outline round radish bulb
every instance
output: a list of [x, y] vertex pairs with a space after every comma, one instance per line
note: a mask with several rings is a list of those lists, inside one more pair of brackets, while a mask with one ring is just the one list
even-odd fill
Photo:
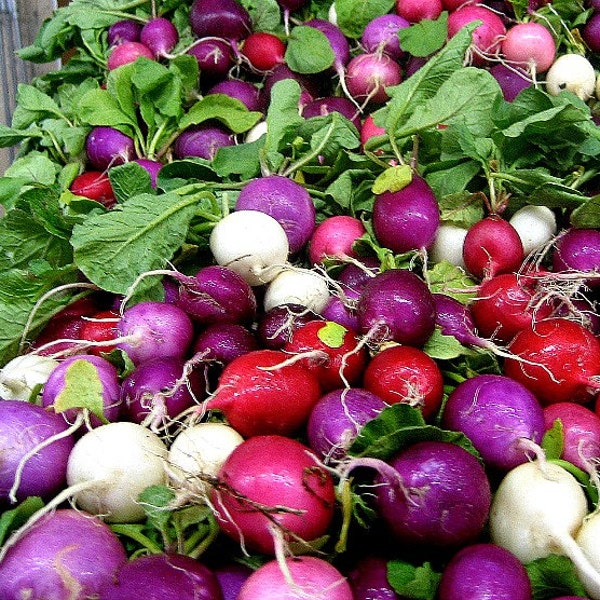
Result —
[[263, 92], [266, 103], [270, 102], [272, 87], [279, 81], [288, 79], [292, 79], [300, 85], [301, 93], [300, 104], [302, 105], [320, 95], [320, 87], [314, 79], [309, 76], [296, 73], [289, 68], [286, 64], [279, 64], [265, 77], [263, 88]]
[[435, 305], [432, 295], [424, 281], [411, 271], [404, 269], [391, 269], [378, 274], [365, 285], [360, 294], [357, 307], [361, 333], [371, 335], [380, 342], [391, 341], [413, 346], [421, 346], [429, 339], [435, 328]]
[[326, 218], [318, 225], [314, 231], [309, 244], [309, 259], [313, 266], [328, 259], [344, 259], [349, 257], [359, 258], [353, 249], [353, 244], [367, 232], [363, 224], [358, 218], [347, 215], [340, 215]]
[[442, 418], [443, 428], [463, 432], [471, 441], [480, 454], [486, 466], [502, 471], [506, 471], [528, 460], [531, 443], [540, 445], [545, 429], [543, 410], [536, 397], [523, 385], [503, 375], [479, 374], [460, 383], [450, 394], [444, 408]]
[[242, 325], [235, 323], [215, 323], [205, 328], [196, 338], [193, 345], [194, 354], [198, 354], [202, 355], [202, 361], [214, 362], [223, 366], [229, 363], [235, 358], [252, 350], [258, 349], [258, 343], [256, 338], [251, 331]]
[[280, 272], [268, 283], [263, 300], [264, 311], [268, 311], [277, 306], [285, 304], [299, 304], [304, 306], [310, 311], [320, 314], [330, 297], [327, 281], [323, 276], [314, 270], [298, 268], [289, 268]]
[[[73, 436], [68, 434], [66, 421], [60, 416], [48, 411], [37, 405], [19, 400], [1, 400], [0, 405], [0, 446], [2, 450], [2, 460], [0, 464], [0, 505], [6, 505], [10, 502], [19, 502], [30, 496], [38, 496], [49, 498], [60, 490], [65, 484], [67, 460], [74, 444]], [[14, 497], [10, 498], [13, 486], [16, 486]], [[15, 478], [20, 471], [19, 482]], [[46, 443], [55, 437], [54, 441]]]
[[96, 169], [100, 171], [105, 171], [113, 166], [124, 163], [133, 158], [135, 152], [133, 139], [117, 130], [111, 127], [103, 126], [98, 126], [93, 128], [86, 138], [85, 147], [86, 152], [89, 163]]
[[163, 165], [163, 164], [157, 161], [149, 159], [143, 158], [133, 160], [138, 164], [146, 170], [149, 174], [152, 187], [156, 189], [158, 174]]
[[277, 175], [269, 175], [249, 181], [242, 189], [236, 201], [235, 210], [254, 210], [266, 213], [278, 221], [285, 231], [288, 238], [290, 253], [295, 254], [302, 250], [309, 240], [316, 226], [316, 210], [312, 198], [305, 188], [289, 178]]
[[[573, 271], [582, 274], [582, 283], [595, 288], [600, 285], [600, 279], [596, 276], [600, 271], [600, 231], [593, 229], [583, 229], [571, 228], [558, 238], [555, 249], [552, 255], [553, 271]], [[597, 277], [584, 278], [588, 273]]]
[[467, 597], [472, 600], [487, 600], [492, 597], [496, 600], [532, 600], [532, 586], [527, 572], [524, 566], [511, 552], [499, 546], [489, 543], [477, 543], [462, 549], [454, 555], [443, 570], [438, 591], [439, 600], [462, 600]]
[[589, 18], [581, 31], [581, 35], [584, 41], [591, 51], [595, 53], [600, 52], [600, 12], [595, 11]]
[[39, 391], [55, 368], [59, 363], [54, 358], [33, 354], [26, 354], [17, 356], [6, 363], [0, 371], [0, 400], [15, 400], [30, 401], [34, 393], [39, 396]]
[[286, 49], [286, 44], [282, 39], [274, 34], [267, 32], [253, 32], [244, 39], [241, 49], [242, 56], [246, 59], [252, 68], [260, 72], [270, 72], [278, 65], [284, 63], [284, 57]]
[[[364, 119], [360, 127], [359, 126], [361, 144], [364, 149], [370, 139], [385, 135], [386, 131], [384, 127], [381, 127], [375, 124], [372, 114], [368, 114]], [[379, 150], [374, 151], [376, 154], [382, 152]]]
[[578, 96], [581, 100], [586, 101], [594, 95], [596, 86], [596, 74], [593, 66], [585, 56], [578, 54], [569, 53], [560, 55], [548, 70], [546, 74], [546, 89], [549, 94], [553, 95], [557, 95], [564, 91], [568, 91]]
[[290, 435], [298, 432], [307, 422], [311, 411], [322, 393], [317, 377], [310, 371], [296, 362], [289, 361], [289, 355], [279, 350], [260, 349], [243, 355], [230, 362], [224, 369], [219, 380], [219, 387], [205, 405], [210, 410], [216, 409], [223, 412], [229, 424], [245, 437], [269, 434]]
[[65, 359], [53, 370], [44, 386], [41, 399], [42, 405], [46, 408], [51, 408], [56, 412], [61, 413], [66, 421], [72, 423], [81, 412], [81, 408], [64, 408], [64, 403], [72, 406], [73, 396], [81, 394], [87, 409], [91, 412], [89, 421], [90, 425], [95, 427], [107, 421], [112, 422], [118, 420], [121, 412], [120, 389], [119, 377], [116, 367], [106, 359], [95, 355], [76, 355]]
[[450, 442], [426, 441], [413, 444], [389, 460], [393, 475], [383, 474], [377, 476], [375, 492], [380, 515], [394, 539], [400, 543], [420, 547], [449, 549], [461, 547], [473, 542], [480, 536], [487, 521], [491, 502], [491, 488], [483, 466], [475, 456], [459, 446]]
[[252, 29], [251, 17], [245, 7], [236, 0], [194, 0], [190, 8], [190, 24], [192, 31], [198, 38], [211, 37], [223, 38], [229, 40], [241, 40], [251, 33]]
[[470, 58], [473, 65], [480, 66], [485, 64], [489, 57], [497, 55], [501, 48], [501, 42], [506, 34], [506, 28], [501, 17], [484, 5], [465, 5], [450, 13], [448, 20], [448, 36], [452, 37], [467, 24], [481, 20], [481, 24], [476, 27], [472, 34], [471, 54]]
[[337, 323], [346, 328], [358, 331], [360, 327], [354, 304], [358, 297], [358, 293], [346, 293], [346, 300], [334, 295], [331, 296], [324, 308], [320, 311], [320, 315], [325, 319]]
[[178, 136], [173, 145], [173, 154], [176, 159], [181, 159], [189, 157], [199, 157], [212, 162], [219, 148], [231, 146], [235, 143], [233, 134], [223, 126], [214, 124], [203, 124], [188, 128]]
[[300, 600], [308, 598], [315, 600], [353, 600], [354, 596], [350, 587], [344, 576], [332, 565], [323, 559], [313, 556], [304, 556], [285, 559], [285, 572], [278, 561], [274, 560], [264, 564], [251, 575], [242, 587], [236, 600]]
[[581, 469], [589, 472], [591, 464], [596, 464], [600, 456], [600, 416], [585, 406], [571, 402], [559, 402], [546, 406], [543, 410], [546, 429], [551, 429], [557, 420], [560, 420], [563, 437], [563, 447], [561, 458], [570, 462]]
[[347, 451], [365, 424], [379, 415], [388, 405], [380, 396], [362, 388], [351, 387], [333, 390], [322, 396], [312, 410], [307, 427], [308, 444], [326, 462], [339, 461], [347, 456]]
[[523, 246], [524, 254], [528, 255], [532, 252], [541, 248], [553, 238], [557, 230], [556, 216], [552, 210], [545, 206], [527, 205], [516, 211], [509, 221], [519, 235]]
[[434, 20], [439, 17], [443, 9], [442, 0], [396, 0], [395, 6], [395, 10], [398, 14], [411, 23], [417, 23], [425, 19]]
[[358, 102], [369, 102], [375, 104], [382, 104], [390, 98], [385, 88], [397, 85], [402, 82], [402, 71], [400, 65], [388, 55], [376, 52], [374, 53], [362, 53], [355, 56], [349, 61], [346, 67], [346, 85], [351, 96]]
[[598, 541], [600, 532], [600, 522], [597, 509], [585, 517], [581, 526], [576, 534], [575, 539], [578, 546], [589, 561], [595, 576], [594, 580], [590, 581], [588, 577], [587, 570], [576, 566], [576, 571], [592, 599], [600, 597], [598, 586], [598, 575], [600, 572], [599, 545]]
[[276, 219], [260, 211], [250, 210], [239, 210], [230, 213], [219, 221], [211, 232], [209, 240], [210, 249], [217, 263], [226, 266], [242, 276], [252, 287], [270, 282], [286, 266], [289, 253], [289, 241], [285, 230]]
[[7, 599], [36, 598], [47, 600], [83, 600], [98, 596], [104, 586], [111, 582], [119, 568], [128, 561], [124, 547], [115, 533], [98, 518], [79, 510], [65, 508], [46, 514], [36, 523], [8, 550], [4, 559], [0, 564], [0, 597]]
[[256, 315], [257, 307], [257, 300], [253, 289], [241, 275], [228, 267], [217, 265], [209, 265], [200, 269], [194, 276], [176, 275], [176, 279], [179, 284], [179, 292], [175, 305], [186, 312], [194, 322], [205, 325], [216, 323], [248, 323], [253, 321]]
[[107, 174], [103, 172], [94, 170], [90, 171], [89, 170], [75, 177], [69, 188], [72, 193], [81, 196], [97, 201], [109, 209], [113, 207], [116, 203], [115, 195], [109, 178]]
[[435, 237], [429, 250], [429, 258], [435, 263], [446, 261], [458, 267], [465, 268], [463, 256], [463, 250], [464, 240], [467, 234], [468, 229], [451, 224], [441, 223], [437, 230]]
[[198, 40], [187, 52], [196, 58], [200, 71], [200, 78], [203, 85], [207, 79], [209, 83], [225, 79], [230, 69], [233, 65], [232, 49], [229, 43], [219, 37], [209, 37]]
[[213, 571], [219, 582], [224, 600], [237, 600], [241, 588], [250, 575], [253, 573], [253, 569], [245, 565], [235, 562], [231, 562], [223, 565], [219, 565], [213, 569]]
[[186, 313], [180, 308], [174, 305], [153, 301], [144, 301], [130, 307], [125, 310], [118, 324], [119, 338], [125, 338], [117, 343], [118, 347], [128, 354], [129, 358], [136, 364], [158, 357], [183, 357], [187, 352], [193, 339], [194, 331], [192, 322]]
[[350, 386], [358, 384], [362, 377], [368, 358], [366, 347], [360, 345], [356, 331], [344, 327], [335, 322], [315, 320], [305, 324], [294, 331], [289, 342], [283, 348], [284, 352], [299, 356], [306, 355], [299, 362], [316, 375], [323, 391], [329, 391], [337, 388]]
[[600, 341], [582, 325], [576, 322], [560, 318], [552, 318], [536, 323], [534, 327], [522, 330], [513, 339], [508, 348], [514, 358], [506, 358], [504, 365], [504, 374], [520, 382], [533, 392], [542, 404], [546, 405], [562, 401], [585, 403], [590, 402], [597, 393], [597, 376], [600, 372]]
[[466, 268], [470, 274], [479, 279], [489, 278], [500, 273], [518, 272], [524, 259], [523, 247], [518, 233], [510, 223], [500, 217], [493, 215], [480, 220], [470, 227], [465, 237], [463, 245], [463, 258]]
[[503, 273], [494, 276], [482, 282], [477, 291], [477, 296], [470, 302], [470, 309], [479, 335], [505, 343], [509, 342], [519, 331], [532, 326], [537, 322], [550, 316], [554, 309], [548, 302], [543, 302], [539, 300], [535, 277], [513, 273]]
[[384, 557], [367, 555], [360, 558], [357, 564], [352, 567], [348, 574], [348, 580], [352, 588], [354, 595], [354, 600], [402, 600], [402, 597], [397, 594], [389, 582], [387, 574], [387, 561]]
[[186, 374], [184, 359], [172, 357], [161, 357], [145, 361], [137, 366], [123, 381], [121, 392], [123, 408], [127, 420], [148, 426], [153, 430], [158, 431], [171, 425], [179, 415], [197, 403], [204, 397], [204, 382], [197, 370]]
[[107, 34], [107, 38], [109, 46], [114, 46], [124, 42], [140, 42], [140, 33], [143, 25], [140, 23], [131, 19], [123, 19], [112, 24], [108, 29]]
[[263, 313], [259, 318], [257, 325], [257, 336], [262, 346], [269, 349], [276, 350], [281, 350], [284, 346], [291, 338], [293, 331], [307, 322], [323, 318], [303, 305], [291, 303], [277, 306]]
[[464, 5], [471, 4], [476, 4], [478, 0], [442, 0], [442, 2], [444, 9], [450, 12], [454, 11]]
[[361, 127], [360, 114], [355, 105], [352, 101], [345, 97], [331, 96], [318, 98], [309, 102], [302, 107], [301, 115], [305, 118], [309, 118], [321, 116], [325, 116], [334, 112], [338, 112], [354, 124], [354, 125], [360, 133]]
[[419, 408], [425, 420], [433, 419], [441, 406], [444, 390], [442, 373], [436, 362], [420, 349], [401, 345], [391, 345], [384, 348], [373, 357], [364, 371], [363, 384], [366, 389], [378, 395], [389, 404], [404, 403]]
[[120, 316], [118, 312], [111, 310], [100, 311], [89, 318], [84, 318], [84, 323], [80, 331], [79, 336], [82, 340], [94, 343], [87, 349], [87, 353], [100, 356], [104, 353], [108, 353], [115, 349], [115, 345], [106, 345], [106, 343], [116, 339], [118, 333], [117, 326]]
[[255, 142], [267, 134], [267, 130], [268, 126], [266, 120], [260, 121], [245, 134], [244, 141], [247, 143]]
[[234, 429], [227, 424], [215, 422], [203, 422], [183, 429], [175, 438], [169, 450], [167, 461], [167, 468], [170, 480], [179, 492], [185, 490], [195, 495], [208, 493], [210, 487], [208, 479], [216, 477], [232, 451], [243, 442], [243, 437]]
[[148, 47], [152, 52], [155, 58], [162, 58], [167, 56], [173, 49], [179, 41], [179, 34], [173, 22], [164, 17], [154, 17], [147, 22], [143, 27], [140, 33], [140, 41]]
[[513, 24], [507, 31], [501, 45], [501, 50], [506, 60], [532, 73], [542, 73], [548, 70], [556, 58], [556, 43], [554, 37], [546, 27], [540, 23], [532, 21]]
[[220, 486], [212, 491], [211, 500], [216, 509], [219, 525], [225, 534], [243, 543], [247, 548], [265, 554], [274, 554], [276, 534], [272, 527], [278, 527], [286, 542], [313, 541], [326, 533], [333, 519], [335, 506], [335, 494], [333, 478], [312, 453], [308, 447], [294, 439], [277, 435], [260, 435], [248, 439], [234, 449], [219, 472]]
[[383, 52], [388, 55], [397, 62], [405, 56], [405, 51], [401, 48], [398, 35], [400, 30], [407, 28], [410, 24], [405, 18], [397, 14], [388, 13], [376, 17], [369, 22], [365, 27], [361, 39], [361, 44], [368, 53]]
[[221, 590], [217, 578], [211, 570], [197, 560], [189, 556], [178, 554], [153, 554], [138, 556], [128, 562], [117, 571], [114, 581], [104, 587], [101, 596], [102, 600], [127, 600], [135, 598], [145, 598], [149, 599], [158, 598], [162, 600], [222, 600]]
[[139, 58], [141, 57], [153, 60], [155, 57], [153, 51], [147, 46], [141, 42], [133, 41], [125, 41], [113, 47], [107, 59], [107, 66], [109, 71], [112, 71], [124, 65], [135, 62]]
[[352, 291], [358, 293], [364, 286], [378, 272], [380, 265], [380, 261], [374, 257], [361, 257], [360, 260], [354, 263], [349, 263], [342, 268], [337, 278], [338, 282], [345, 292]]
[[264, 109], [259, 88], [251, 82], [239, 79], [227, 79], [217, 83], [206, 92], [206, 95], [217, 94], [224, 94], [230, 97], [238, 100], [244, 104], [249, 111], [261, 111]]
[[375, 196], [373, 207], [372, 223], [375, 235], [380, 244], [398, 254], [406, 252], [430, 247], [434, 240], [440, 224], [440, 211], [438, 203], [433, 191], [426, 181], [419, 176], [413, 175], [411, 182], [399, 191], [382, 193]]
[[502, 91], [504, 99], [509, 102], [513, 101], [521, 91], [532, 86], [533, 82], [528, 74], [513, 66], [509, 67], [502, 63], [497, 63], [489, 68], [489, 72], [498, 82]]
[[124, 422], [115, 422], [95, 428], [87, 433], [78, 440], [69, 456], [67, 467], [67, 482], [69, 486], [76, 486], [80, 489], [73, 494], [75, 504], [82, 509], [96, 515], [101, 515], [106, 522], [117, 523], [130, 523], [142, 520], [146, 514], [138, 498], [140, 493], [148, 487], [155, 485], [164, 485], [166, 481], [165, 464], [167, 449], [163, 441], [155, 434], [145, 427], [134, 423]]

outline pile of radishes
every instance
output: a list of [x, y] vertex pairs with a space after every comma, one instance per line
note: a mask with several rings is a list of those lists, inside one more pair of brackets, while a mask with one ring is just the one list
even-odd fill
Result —
[[599, 481], [600, 441], [600, 219], [598, 215], [600, 136], [595, 124], [600, 20], [599, 3], [418, 1], [196, 0], [185, 3], [74, 0], [47, 19], [34, 45], [19, 51], [22, 58], [41, 62], [64, 56], [62, 67], [20, 88], [13, 124], [0, 130], [0, 145], [21, 144], [18, 158], [1, 178], [0, 306], [0, 598], [7, 600], [159, 599], [248, 600], [358, 600], [600, 599]]

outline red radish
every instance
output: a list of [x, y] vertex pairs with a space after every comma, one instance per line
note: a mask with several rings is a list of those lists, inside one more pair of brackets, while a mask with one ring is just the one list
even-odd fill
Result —
[[107, 66], [109, 71], [114, 70], [121, 66], [134, 62], [141, 57], [154, 60], [155, 56], [151, 49], [143, 43], [135, 41], [125, 41], [113, 47], [107, 59]]
[[508, 347], [514, 358], [507, 358], [504, 365], [504, 373], [523, 384], [534, 393], [542, 404], [546, 405], [562, 401], [584, 403], [590, 402], [597, 393], [599, 384], [597, 380], [600, 369], [600, 341], [584, 326], [576, 322], [560, 318], [552, 318], [536, 323], [534, 327], [525, 329], [517, 334]]
[[521, 240], [517, 232], [509, 222], [496, 215], [492, 215], [477, 222], [468, 230], [463, 243], [463, 258], [466, 268], [471, 275], [480, 279], [486, 279], [500, 273], [515, 272], [519, 270], [524, 259], [524, 254]]
[[233, 450], [219, 472], [219, 482], [213, 489], [211, 500], [216, 509], [220, 527], [229, 536], [237, 540], [247, 548], [266, 554], [274, 554], [278, 537], [289, 543], [310, 543], [326, 533], [334, 516], [335, 494], [332, 476], [319, 462], [308, 447], [294, 439], [277, 435], [261, 435], [247, 439]]
[[486, 600], [490, 598], [497, 600], [530, 600], [532, 596], [532, 585], [525, 567], [511, 552], [497, 545], [488, 543], [476, 543], [462, 549], [453, 556], [443, 570], [438, 590], [439, 600], [456, 600], [468, 597], [472, 600]]
[[400, 84], [402, 80], [402, 71], [399, 64], [386, 54], [376, 52], [358, 54], [349, 61], [346, 68], [346, 83], [348, 91], [355, 100], [366, 103], [381, 104], [390, 98], [385, 88]]
[[327, 259], [344, 259], [350, 257], [359, 258], [353, 248], [354, 243], [367, 232], [365, 227], [358, 218], [347, 215], [340, 215], [327, 218], [317, 226], [312, 235], [309, 245], [309, 260], [314, 265], [322, 262]]
[[408, 21], [412, 23], [417, 23], [425, 19], [434, 20], [439, 17], [443, 9], [442, 0], [396, 0], [395, 7], [396, 12]]
[[107, 35], [108, 43], [111, 47], [127, 41], [134, 41], [138, 42], [141, 30], [143, 25], [140, 23], [131, 19], [124, 19], [116, 22], [108, 28]]
[[152, 52], [155, 58], [162, 58], [167, 56], [173, 49], [179, 40], [179, 33], [172, 21], [164, 17], [154, 17], [147, 22], [143, 27], [140, 33], [140, 42], [146, 45]]
[[385, 53], [395, 60], [399, 60], [403, 58], [405, 54], [404, 50], [401, 48], [398, 34], [401, 29], [407, 28], [410, 24], [406, 19], [398, 14], [388, 13], [374, 18], [365, 26], [361, 39], [361, 44], [367, 52], [375, 52], [380, 51]]
[[128, 161], [133, 158], [135, 150], [133, 139], [123, 133], [112, 127], [104, 126], [97, 126], [92, 129], [86, 138], [85, 147], [86, 152], [89, 163], [96, 169], [104, 172], [111, 167]]
[[101, 519], [79, 510], [66, 508], [47, 514], [30, 528], [8, 549], [0, 565], [0, 597], [7, 599], [28, 598], [43, 598], [47, 600], [83, 600], [87, 598], [98, 597], [103, 587], [111, 582], [118, 569], [127, 562], [127, 555], [119, 538]]
[[440, 209], [433, 190], [425, 180], [414, 174], [410, 183], [398, 191], [387, 191], [375, 196], [373, 204], [372, 224], [375, 235], [380, 244], [398, 254], [430, 247], [434, 241], [440, 224]]
[[191, 30], [198, 38], [211, 37], [219, 37], [228, 40], [240, 40], [249, 35], [252, 29], [251, 17], [245, 7], [236, 0], [194, 0], [191, 5], [189, 15]]
[[515, 466], [528, 460], [532, 446], [541, 444], [542, 438], [545, 428], [543, 410], [536, 397], [522, 384], [503, 375], [487, 374], [478, 374], [460, 383], [450, 394], [444, 406], [442, 417], [443, 428], [463, 432], [471, 441], [480, 454], [487, 467], [503, 471], [507, 471]]
[[592, 466], [600, 459], [600, 416], [588, 407], [571, 402], [558, 402], [547, 406], [543, 410], [546, 429], [551, 429], [556, 421], [560, 419], [563, 437], [563, 447], [561, 458], [588, 472]]
[[308, 309], [304, 306], [297, 304], [285, 304], [276, 306], [259, 316], [257, 327], [257, 336], [263, 347], [274, 350], [281, 350], [284, 346], [291, 338], [292, 334], [295, 329], [312, 320], [317, 319], [321, 319], [321, 316]]
[[317, 377], [303, 366], [296, 362], [287, 361], [290, 357], [282, 351], [263, 349], [247, 353], [233, 360], [225, 367], [219, 381], [219, 385], [213, 397], [208, 400], [206, 406], [210, 410], [215, 409], [223, 412], [229, 423], [244, 437], [268, 434], [290, 435], [296, 433], [307, 421], [311, 411], [321, 395], [321, 390]]
[[115, 195], [108, 176], [105, 172], [91, 170], [80, 174], [74, 179], [69, 188], [72, 193], [77, 195], [86, 197], [101, 203], [107, 208], [112, 208], [116, 203]]
[[284, 63], [284, 58], [286, 46], [282, 39], [274, 34], [267, 32], [253, 32], [245, 38], [241, 49], [241, 53], [255, 70], [263, 72], [271, 71], [276, 65]]
[[81, 340], [93, 342], [101, 342], [100, 346], [92, 344], [87, 350], [88, 353], [100, 356], [103, 353], [109, 353], [117, 346], [105, 345], [104, 343], [115, 339], [118, 335], [117, 326], [120, 316], [115, 310], [104, 310], [84, 318], [84, 322], [80, 330], [79, 335]]
[[324, 559], [313, 556], [286, 558], [283, 568], [280, 562], [275, 560], [265, 563], [254, 572], [243, 585], [236, 600], [302, 600], [308, 598], [315, 600], [354, 600], [353, 593], [346, 579], [338, 569]]
[[364, 387], [384, 399], [388, 404], [405, 403], [420, 409], [424, 419], [429, 420], [436, 415], [441, 405], [444, 392], [444, 385], [442, 373], [436, 362], [422, 350], [408, 346], [392, 345], [384, 348], [373, 357], [365, 369], [363, 380]]
[[210, 84], [225, 79], [230, 69], [233, 65], [233, 59], [232, 50], [230, 44], [219, 37], [209, 37], [198, 40], [187, 52], [196, 58], [199, 66], [201, 83], [204, 84], [207, 80]]
[[319, 321], [315, 320], [305, 324], [294, 331], [289, 342], [283, 348], [284, 352], [300, 356], [307, 355], [299, 362], [316, 375], [323, 391], [329, 391], [336, 388], [354, 385], [358, 383], [362, 377], [368, 358], [366, 347], [359, 345], [358, 333], [331, 321]]
[[551, 66], [555, 59], [557, 50], [555, 39], [548, 29], [540, 23], [533, 21], [529, 21], [515, 24], [509, 27], [501, 44], [501, 50], [506, 60], [532, 73], [543, 73]]

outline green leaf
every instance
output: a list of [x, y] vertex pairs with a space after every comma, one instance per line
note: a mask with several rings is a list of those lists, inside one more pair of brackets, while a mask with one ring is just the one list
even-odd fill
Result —
[[132, 115], [125, 112], [115, 96], [107, 90], [100, 89], [90, 91], [81, 98], [79, 109], [79, 116], [82, 121], [92, 126], [106, 126], [113, 127], [128, 135], [132, 135], [137, 125], [137, 122]]
[[335, 0], [335, 8], [337, 19], [337, 25], [347, 37], [357, 39], [361, 37], [367, 24], [376, 17], [383, 15], [391, 11], [395, 4], [394, 0]]
[[402, 597], [407, 599], [424, 600], [435, 600], [437, 591], [442, 574], [435, 571], [429, 562], [422, 563], [422, 566], [416, 566], [410, 563], [400, 560], [390, 560], [387, 566], [387, 574], [388, 580], [396, 592]]
[[428, 270], [426, 274], [428, 286], [433, 293], [440, 293], [445, 294], [465, 303], [476, 296], [477, 283], [466, 274], [464, 270], [449, 262], [444, 260], [435, 264]]
[[458, 341], [454, 336], [442, 334], [440, 327], [436, 327], [434, 331], [423, 347], [424, 352], [436, 360], [451, 360], [463, 356], [472, 352]]
[[440, 50], [447, 41], [448, 33], [448, 12], [444, 11], [436, 20], [424, 19], [406, 28], [400, 29], [398, 33], [401, 47], [412, 56], [423, 57], [427, 57]]
[[20, 178], [26, 179], [32, 184], [43, 186], [49, 186], [54, 183], [59, 170], [59, 166], [43, 154], [38, 152], [31, 152], [19, 158], [18, 158], [8, 167], [4, 173], [5, 177]]
[[579, 228], [600, 229], [600, 195], [595, 195], [573, 210], [570, 217], [570, 221], [573, 226]]
[[31, 85], [25, 84], [19, 84], [17, 91], [17, 96], [16, 101], [17, 105], [13, 114], [12, 126], [17, 129], [24, 129], [30, 125], [41, 120], [45, 117], [52, 116], [62, 118], [64, 117], [57, 103], [49, 96]]
[[335, 59], [335, 55], [327, 37], [323, 32], [316, 28], [308, 26], [300, 25], [293, 28], [287, 41], [287, 45], [285, 55], [285, 62], [292, 71], [303, 74], [311, 74], [320, 73], [333, 65]]
[[385, 192], [396, 192], [401, 190], [410, 184], [412, 180], [412, 168], [408, 165], [399, 165], [397, 166], [389, 167], [382, 172], [374, 181], [372, 190], [376, 196]]
[[339, 348], [343, 346], [345, 336], [348, 332], [348, 329], [340, 324], [332, 321], [326, 321], [324, 326], [319, 329], [316, 336], [326, 345], [331, 348]]
[[558, 459], [562, 456], [564, 444], [564, 430], [562, 421], [556, 418], [551, 428], [546, 430], [543, 436], [541, 445], [548, 459]]
[[138, 496], [138, 500], [142, 506], [151, 525], [161, 532], [166, 532], [172, 516], [172, 511], [169, 507], [172, 502], [175, 498], [175, 492], [171, 489], [165, 486], [154, 485], [147, 488]]
[[[90, 280], [105, 290], [121, 294], [125, 294], [137, 277], [146, 271], [163, 268], [184, 242], [190, 222], [194, 215], [198, 199], [194, 197], [182, 197], [174, 193], [161, 195], [144, 194], [131, 198], [108, 213], [90, 217], [80, 225], [75, 225], [71, 242], [74, 249], [75, 264]], [[141, 284], [140, 291], [146, 288]]]
[[242, 180], [247, 180], [259, 176], [261, 167], [260, 158], [261, 151], [264, 146], [265, 141], [264, 137], [253, 142], [238, 144], [219, 148], [212, 162], [212, 165], [218, 175], [222, 177], [230, 177], [237, 174]]
[[248, 130], [256, 124], [262, 117], [262, 113], [255, 111], [249, 111], [245, 105], [240, 101], [224, 94], [209, 94], [194, 104], [181, 120], [179, 124], [179, 130], [182, 131], [192, 125], [196, 125], [204, 122], [208, 120], [216, 119], [225, 125], [234, 133], [242, 133]]
[[282, 20], [281, 15], [281, 8], [279, 4], [276, 0], [241, 0], [241, 4], [248, 10], [253, 24], [254, 31], [273, 32], [280, 28]]
[[14, 508], [5, 511], [0, 514], [0, 546], [5, 542], [10, 532], [18, 529], [27, 522], [30, 517], [44, 506], [42, 499], [36, 496], [30, 496], [24, 500]]
[[124, 203], [130, 198], [140, 194], [153, 194], [151, 179], [148, 171], [138, 164], [134, 162], [131, 162], [113, 167], [109, 170], [109, 177], [112, 188], [118, 203]]
[[566, 595], [574, 595], [587, 597], [587, 594], [575, 571], [574, 566], [570, 560], [566, 557], [552, 554], [544, 558], [538, 559], [525, 565], [528, 574], [532, 585], [533, 596], [534, 600], [543, 600], [550, 598]]

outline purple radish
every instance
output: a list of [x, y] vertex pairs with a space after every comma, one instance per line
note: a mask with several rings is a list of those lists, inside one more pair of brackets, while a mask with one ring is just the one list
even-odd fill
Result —
[[199, 157], [212, 162], [219, 148], [235, 145], [234, 137], [232, 133], [222, 125], [206, 123], [191, 127], [181, 133], [174, 142], [173, 149], [174, 158], [180, 159], [191, 157]]
[[360, 558], [348, 573], [348, 580], [352, 588], [354, 595], [354, 600], [401, 600], [401, 596], [399, 596], [389, 582], [387, 575], [387, 560], [380, 556], [367, 555]]
[[192, 31], [198, 38], [211, 37], [219, 37], [228, 40], [240, 40], [248, 35], [253, 30], [250, 15], [241, 3], [236, 0], [194, 0], [190, 8], [190, 24]]
[[156, 189], [158, 174], [163, 165], [162, 163], [151, 159], [143, 158], [133, 160], [138, 164], [146, 170], [149, 174], [152, 187]]
[[134, 41], [137, 42], [140, 40], [140, 33], [143, 25], [140, 23], [131, 19], [124, 19], [116, 22], [108, 28], [107, 37], [109, 46], [114, 46], [124, 42]]
[[301, 113], [304, 118], [308, 118], [321, 116], [325, 116], [333, 112], [338, 112], [354, 124], [360, 133], [361, 125], [360, 113], [354, 103], [346, 97], [336, 96], [329, 96], [315, 99], [303, 106]]
[[179, 34], [173, 22], [164, 17], [154, 17], [144, 25], [140, 33], [140, 41], [148, 47], [153, 53], [156, 58], [160, 58], [167, 57], [179, 41]]
[[406, 54], [401, 47], [398, 34], [400, 30], [409, 27], [410, 23], [404, 18], [398, 14], [388, 13], [374, 18], [365, 26], [361, 39], [361, 43], [364, 49], [369, 53], [382, 52], [388, 55], [393, 59], [397, 61], [401, 60]]
[[115, 165], [122, 164], [129, 160], [134, 158], [134, 144], [133, 139], [119, 131], [111, 127], [103, 126], [97, 126], [92, 129], [86, 138], [85, 147], [88, 160], [91, 166], [100, 171], [104, 171]]
[[206, 81], [213, 86], [215, 81], [219, 81], [225, 79], [230, 69], [233, 65], [233, 57], [231, 45], [223, 39], [210, 37], [198, 40], [187, 52], [196, 58], [200, 71], [200, 80], [203, 85]]
[[257, 328], [257, 337], [261, 345], [266, 348], [274, 350], [280, 350], [291, 338], [293, 331], [309, 321], [324, 318], [299, 304], [283, 304], [275, 307], [267, 311], [259, 317]]
[[355, 56], [349, 61], [346, 67], [346, 85], [349, 93], [354, 100], [364, 103], [382, 104], [390, 98], [385, 88], [397, 85], [402, 82], [402, 71], [400, 65], [388, 55], [378, 52], [371, 53], [362, 53]]
[[217, 83], [206, 92], [207, 96], [211, 94], [224, 94], [240, 101], [245, 105], [248, 110], [253, 111], [263, 111], [264, 108], [261, 96], [260, 89], [254, 84], [248, 81], [237, 79], [227, 79]]
[[583, 284], [596, 288], [600, 285], [600, 278], [598, 274], [600, 270], [600, 231], [593, 229], [584, 229], [571, 228], [558, 238], [552, 257], [553, 268], [554, 272], [573, 272], [581, 275]]

